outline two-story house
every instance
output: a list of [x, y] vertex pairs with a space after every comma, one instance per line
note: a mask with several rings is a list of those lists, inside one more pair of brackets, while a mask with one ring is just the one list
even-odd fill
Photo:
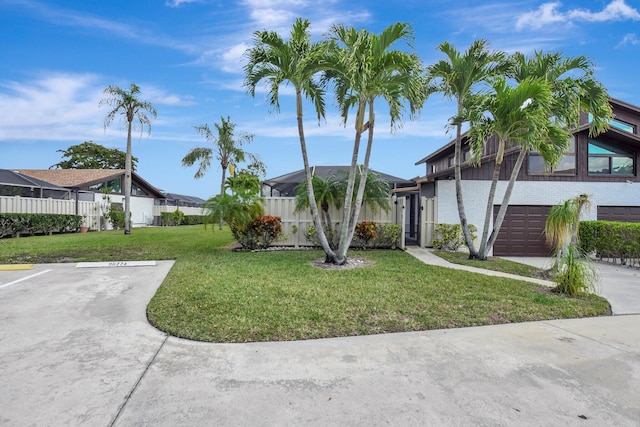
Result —
[[[638, 161], [640, 150], [640, 107], [614, 99], [609, 99], [615, 116], [608, 131], [594, 138], [589, 137], [589, 115], [582, 114], [581, 125], [573, 134], [570, 147], [554, 170], [546, 171], [540, 153], [530, 152], [517, 177], [505, 219], [493, 249], [493, 255], [534, 256], [547, 256], [551, 250], [545, 245], [544, 226], [550, 207], [582, 194], [588, 194], [592, 207], [584, 219], [616, 220], [640, 222], [640, 178], [638, 174]], [[418, 180], [421, 197], [436, 197], [435, 215], [438, 223], [459, 223], [454, 176], [454, 140], [415, 163], [426, 165], [426, 176]], [[465, 210], [470, 223], [476, 225], [481, 234], [493, 169], [497, 141], [493, 138], [486, 144], [480, 166], [469, 165], [469, 148], [465, 137], [463, 143], [462, 185]], [[495, 199], [494, 219], [498, 210], [515, 161], [520, 151], [518, 147], [510, 147], [505, 154]]]

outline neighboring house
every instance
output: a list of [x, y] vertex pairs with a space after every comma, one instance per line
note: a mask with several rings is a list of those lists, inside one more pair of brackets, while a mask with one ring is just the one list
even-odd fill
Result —
[[[262, 182], [263, 194], [266, 197], [295, 197], [295, 190], [298, 185], [305, 181], [305, 173], [303, 169], [266, 180]], [[347, 177], [350, 169], [350, 166], [311, 166], [311, 174], [324, 179], [330, 176]], [[413, 186], [414, 182], [369, 169], [369, 173], [376, 173], [380, 178], [389, 182], [392, 189], [404, 187]]]
[[61, 200], [72, 200], [71, 189], [64, 188], [20, 173], [15, 171], [0, 169], [0, 196], [17, 196], [29, 198], [49, 198]]
[[[580, 127], [574, 132], [570, 149], [566, 152], [559, 165], [552, 172], [546, 172], [541, 156], [535, 152], [530, 153], [523, 164], [514, 187], [505, 219], [493, 249], [493, 255], [505, 255], [544, 256], [549, 255], [550, 249], [546, 246], [543, 231], [547, 215], [551, 207], [582, 194], [588, 194], [593, 207], [583, 219], [615, 220], [640, 222], [640, 179], [638, 173], [638, 163], [640, 151], [640, 107], [614, 99], [609, 99], [615, 116], [608, 131], [594, 138], [589, 137], [588, 132], [590, 117], [583, 113]], [[416, 163], [426, 165], [426, 177], [415, 180], [414, 197], [434, 198], [437, 223], [459, 223], [454, 176], [454, 140]], [[476, 225], [481, 233], [492, 174], [497, 141], [493, 138], [486, 143], [480, 166], [470, 166], [469, 161], [469, 148], [465, 137], [463, 141], [462, 165], [463, 193], [465, 209], [469, 223]], [[505, 154], [496, 194], [493, 216], [495, 218], [514, 164], [520, 149], [512, 146]]]

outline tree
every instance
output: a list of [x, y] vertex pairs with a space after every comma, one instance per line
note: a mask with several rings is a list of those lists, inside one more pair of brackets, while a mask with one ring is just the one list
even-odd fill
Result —
[[447, 57], [427, 67], [428, 93], [442, 93], [445, 97], [455, 100], [457, 108], [456, 115], [451, 118], [449, 125], [456, 127], [456, 133], [454, 153], [454, 166], [456, 198], [460, 222], [465, 240], [471, 254], [475, 254], [475, 248], [466, 215], [462, 191], [461, 164], [462, 140], [462, 126], [467, 119], [465, 119], [465, 109], [472, 104], [489, 78], [502, 74], [507, 70], [506, 54], [504, 52], [488, 50], [489, 44], [486, 40], [482, 39], [473, 42], [465, 52], [461, 53], [453, 46], [447, 42], [440, 44], [437, 48]]
[[520, 150], [504, 195], [500, 210], [506, 210], [515, 181], [527, 153], [532, 149], [539, 151], [546, 164], [552, 166], [556, 165], [569, 144], [570, 132], [556, 121], [550, 119], [554, 99], [549, 85], [546, 81], [535, 78], [527, 78], [516, 86], [509, 86], [504, 77], [497, 77], [492, 82], [493, 93], [481, 98], [479, 102], [470, 109], [470, 126], [471, 154], [477, 162], [481, 156], [485, 143], [491, 137], [496, 138], [498, 145], [494, 160], [494, 169], [485, 213], [484, 226], [479, 249], [476, 253], [470, 247], [470, 257], [482, 260], [486, 259], [488, 250], [493, 246], [502, 222], [500, 213], [494, 224], [490, 237], [489, 230], [492, 217], [495, 195], [506, 148], [510, 146], [518, 146]]
[[132, 163], [131, 140], [132, 129], [134, 120], [139, 123], [141, 134], [147, 125], [149, 136], [151, 133], [151, 123], [150, 114], [154, 119], [157, 115], [157, 111], [152, 104], [139, 98], [140, 94], [140, 89], [135, 83], [131, 83], [129, 91], [114, 85], [107, 86], [104, 90], [105, 97], [100, 101], [99, 106], [106, 105], [113, 108], [108, 113], [104, 121], [105, 130], [118, 114], [123, 116], [127, 123], [127, 144], [125, 164], [125, 180], [124, 184], [125, 200], [125, 218], [124, 235], [130, 234], [130, 208]]
[[[375, 116], [374, 107], [376, 99], [383, 98], [389, 106], [391, 129], [396, 130], [400, 125], [405, 106], [409, 107], [411, 118], [421, 109], [426, 97], [421, 61], [416, 54], [390, 48], [398, 42], [404, 42], [411, 48], [413, 33], [410, 24], [396, 23], [386, 28], [379, 34], [373, 34], [365, 30], [358, 30], [340, 25], [334, 25], [329, 32], [329, 39], [334, 42], [326, 77], [335, 84], [336, 96], [342, 120], [346, 125], [350, 109], [355, 108], [355, 135], [350, 168], [343, 207], [343, 215], [337, 252], [333, 263], [344, 264], [347, 259], [347, 252], [354, 235], [356, 223], [363, 201], [367, 179], [374, 132]], [[364, 132], [369, 132], [361, 172], [361, 178], [356, 191], [356, 180], [359, 170], [360, 141]]]
[[[65, 150], [56, 150], [62, 154], [63, 160], [49, 167], [49, 169], [125, 169], [126, 163], [126, 153], [117, 149], [110, 149], [90, 141], [86, 141], [81, 144], [71, 146]], [[135, 156], [132, 156], [132, 171], [135, 171], [138, 160]]]
[[290, 83], [295, 90], [296, 113], [301, 152], [304, 166], [308, 197], [314, 223], [318, 232], [318, 237], [326, 255], [326, 262], [334, 262], [335, 255], [329, 244], [323, 229], [314, 193], [311, 171], [309, 164], [303, 121], [303, 95], [313, 103], [319, 123], [325, 116], [324, 87], [316, 77], [326, 69], [326, 56], [329, 46], [326, 41], [312, 43], [310, 39], [309, 21], [298, 18], [293, 25], [289, 40], [285, 41], [274, 31], [256, 31], [253, 36], [253, 47], [245, 52], [248, 62], [244, 69], [245, 77], [244, 85], [253, 97], [256, 87], [260, 81], [266, 80], [268, 100], [278, 113], [280, 109], [279, 90], [281, 84]]
[[[493, 194], [490, 193], [480, 250], [476, 253], [470, 252], [470, 257], [485, 259], [496, 240], [505, 216], [511, 194], [516, 178], [527, 155], [533, 149], [539, 151], [548, 170], [552, 170], [561, 158], [563, 153], [569, 145], [571, 132], [579, 127], [581, 112], [590, 114], [592, 118], [589, 129], [589, 135], [594, 136], [606, 130], [612, 117], [612, 110], [608, 100], [608, 93], [602, 84], [593, 77], [593, 63], [583, 56], [565, 58], [559, 53], [546, 53], [536, 52], [530, 59], [518, 52], [510, 58], [511, 65], [506, 74], [514, 79], [518, 85], [514, 90], [508, 88], [503, 78], [495, 80], [493, 86], [494, 92], [480, 102], [480, 111], [486, 106], [492, 106], [489, 128], [502, 129], [503, 135], [507, 135], [506, 129], [511, 126], [512, 131], [505, 139], [505, 143], [517, 145], [520, 149], [491, 232], [487, 239], [488, 225]], [[518, 96], [516, 92], [543, 85], [547, 87], [537, 95]], [[490, 130], [485, 130], [485, 139], [476, 138], [475, 152], [479, 152], [481, 146], [489, 135]], [[496, 155], [496, 169], [499, 169], [498, 159], [501, 160], [504, 147]], [[494, 169], [494, 178], [492, 186], [494, 193], [497, 180]], [[521, 137], [533, 133], [538, 135], [531, 139]], [[515, 109], [519, 102], [526, 102], [532, 105], [520, 104], [520, 109]], [[518, 114], [523, 115], [520, 122], [513, 117]], [[519, 127], [521, 135], [512, 130]], [[471, 124], [471, 133], [477, 133], [474, 129]], [[482, 124], [488, 121], [481, 119]]]
[[182, 160], [182, 166], [185, 167], [193, 166], [196, 162], [199, 162], [198, 168], [194, 176], [197, 179], [203, 177], [208, 170], [214, 157], [219, 161], [222, 171], [220, 194], [225, 193], [226, 173], [231, 164], [235, 166], [249, 158], [256, 167], [264, 169], [264, 167], [256, 155], [243, 151], [242, 145], [252, 143], [254, 135], [250, 134], [242, 134], [237, 137], [234, 133], [236, 124], [232, 123], [229, 117], [225, 118], [221, 116], [221, 122], [213, 124], [217, 131], [217, 137], [206, 123], [195, 127], [196, 131], [203, 136], [207, 141], [212, 143], [213, 147], [196, 147], [192, 149], [186, 154]]
[[[264, 170], [264, 166], [257, 156], [244, 151], [242, 145], [252, 142], [254, 135], [248, 134], [242, 134], [238, 136], [234, 135], [235, 125], [228, 116], [226, 120], [221, 116], [221, 122], [213, 124], [217, 131], [217, 137], [207, 124], [194, 127], [198, 133], [204, 136], [206, 140], [212, 143], [213, 147], [196, 147], [192, 149], [186, 154], [182, 160], [182, 167], [189, 167], [199, 162], [198, 168], [194, 176], [197, 179], [201, 178], [207, 172], [214, 157], [218, 160], [222, 170], [220, 194], [225, 194], [226, 174], [228, 168], [232, 168], [240, 162], [244, 162], [247, 157], [251, 160], [255, 168]], [[222, 218], [218, 227], [222, 228]]]

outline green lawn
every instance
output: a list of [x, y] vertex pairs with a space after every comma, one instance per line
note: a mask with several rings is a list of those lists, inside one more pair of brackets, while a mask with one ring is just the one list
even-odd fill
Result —
[[351, 251], [350, 256], [362, 257], [372, 262], [371, 266], [341, 271], [319, 269], [310, 263], [324, 256], [321, 251], [273, 251], [253, 253], [230, 251], [227, 246], [233, 241], [228, 231], [205, 230], [201, 226], [135, 229], [129, 237], [119, 232], [107, 232], [0, 240], [0, 263], [162, 259], [176, 259], [176, 263], [148, 307], [148, 317], [152, 324], [173, 335], [199, 340], [221, 342], [276, 341], [422, 330], [562, 318], [608, 315], [611, 309], [605, 300], [593, 295], [569, 298], [553, 294], [546, 288], [529, 283], [425, 265], [402, 251]]

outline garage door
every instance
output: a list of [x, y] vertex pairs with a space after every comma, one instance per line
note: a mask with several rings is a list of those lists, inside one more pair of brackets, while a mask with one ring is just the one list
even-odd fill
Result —
[[597, 206], [597, 219], [600, 220], [612, 221], [633, 222], [640, 222], [640, 207], [618, 206]]
[[[547, 246], [545, 240], [544, 229], [547, 216], [552, 206], [512, 205], [507, 208], [507, 212], [496, 241], [494, 245], [493, 252], [495, 256], [550, 256], [551, 250]], [[494, 221], [500, 207], [496, 205], [494, 208]]]

